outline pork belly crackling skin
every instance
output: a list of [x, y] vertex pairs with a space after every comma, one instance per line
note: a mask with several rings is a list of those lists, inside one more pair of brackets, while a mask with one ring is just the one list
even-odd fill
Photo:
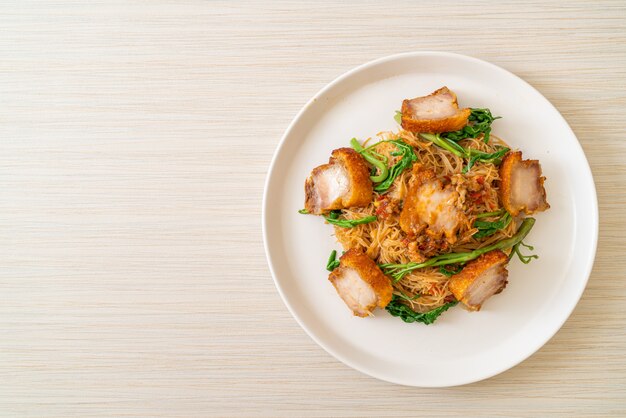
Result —
[[333, 285], [342, 299], [353, 312], [354, 316], [367, 317], [375, 307], [384, 308], [391, 301], [393, 290], [390, 279], [384, 275], [376, 263], [360, 250], [353, 248], [347, 251], [340, 259], [340, 265], [330, 273], [329, 280]]
[[522, 160], [522, 151], [508, 152], [502, 162], [499, 171], [501, 180], [500, 195], [502, 203], [505, 208], [512, 216], [517, 216], [522, 211], [528, 215], [547, 210], [550, 207], [546, 199], [546, 193], [544, 187], [545, 177], [542, 176], [542, 170], [538, 160]]
[[456, 234], [461, 222], [465, 220], [465, 215], [458, 209], [459, 193], [450, 185], [444, 186], [441, 180], [437, 179], [434, 171], [429, 169], [424, 170], [416, 164], [414, 169], [418, 175], [413, 183], [409, 187], [399, 221], [401, 229], [409, 235], [417, 235], [423, 232], [437, 239], [443, 235], [451, 245], [456, 241]]
[[460, 130], [467, 125], [471, 111], [469, 108], [459, 109], [456, 94], [446, 87], [442, 87], [429, 95], [412, 99], [405, 99], [402, 104], [401, 113], [402, 113], [401, 124], [402, 128], [411, 132], [438, 133], [454, 131]]
[[309, 213], [319, 215], [334, 210], [353, 207], [363, 207], [368, 205], [372, 199], [373, 188], [368, 167], [362, 156], [356, 151], [350, 148], [340, 148], [333, 151], [328, 163], [314, 168], [305, 183], [305, 208]]
[[508, 272], [506, 269], [509, 259], [507, 255], [498, 249], [484, 254], [475, 260], [468, 262], [461, 272], [453, 276], [447, 285], [454, 295], [456, 299], [463, 303], [470, 311], [478, 311], [486, 300], [490, 297], [501, 292], [505, 287], [507, 283]]

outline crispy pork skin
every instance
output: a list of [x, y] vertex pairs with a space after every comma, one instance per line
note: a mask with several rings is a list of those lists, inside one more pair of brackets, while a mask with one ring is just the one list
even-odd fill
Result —
[[412, 235], [418, 235], [424, 232], [435, 239], [444, 236], [450, 244], [456, 242], [456, 233], [465, 216], [459, 208], [459, 194], [452, 185], [444, 186], [441, 180], [435, 178], [435, 174], [431, 169], [419, 171], [415, 181], [409, 186], [400, 217], [400, 226], [405, 233]]
[[363, 207], [368, 205], [372, 198], [373, 188], [367, 164], [361, 155], [351, 148], [342, 148], [333, 150], [329, 163], [314, 168], [305, 183], [305, 209], [311, 214], [323, 214], [333, 210], [354, 207]]
[[340, 257], [340, 265], [329, 274], [329, 281], [333, 284], [339, 295], [356, 316], [367, 317], [375, 307], [383, 308], [391, 301], [393, 289], [389, 278], [385, 276], [375, 262], [371, 259], [361, 250], [353, 248]]
[[446, 87], [442, 87], [429, 95], [412, 99], [407, 99], [403, 101], [401, 111], [402, 115], [401, 122], [401, 126], [406, 130], [414, 132], [435, 133], [454, 131], [459, 130], [466, 126], [471, 112], [470, 108], [459, 109], [456, 94]]
[[449, 288], [452, 292], [457, 300], [463, 303], [469, 310], [478, 311], [486, 300], [493, 295], [501, 292], [505, 287], [507, 283], [508, 272], [506, 268], [509, 260], [507, 255], [498, 249], [484, 254], [472, 261], [468, 262], [461, 272], [453, 276], [448, 283]]
[[500, 196], [502, 203], [505, 208], [511, 215], [517, 216], [521, 211], [528, 215], [546, 210], [550, 207], [546, 199], [546, 194], [544, 186], [545, 177], [542, 176], [541, 166], [537, 160], [522, 160], [522, 151], [507, 152], [499, 168], [501, 181]]

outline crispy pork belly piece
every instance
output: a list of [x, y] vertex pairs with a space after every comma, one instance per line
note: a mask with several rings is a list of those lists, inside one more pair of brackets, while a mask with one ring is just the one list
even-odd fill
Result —
[[516, 216], [522, 211], [528, 215], [546, 210], [550, 207], [546, 200], [546, 194], [544, 186], [545, 177], [542, 176], [541, 166], [537, 160], [522, 160], [522, 151], [508, 152], [502, 162], [499, 169], [501, 181], [500, 196], [502, 203], [505, 208], [511, 215]]
[[505, 287], [507, 283], [508, 272], [506, 268], [509, 260], [508, 256], [500, 250], [495, 250], [484, 254], [475, 260], [468, 262], [462, 271], [451, 278], [448, 285], [457, 300], [463, 303], [469, 310], [478, 311], [486, 300], [493, 295], [500, 293]]
[[363, 207], [368, 205], [372, 198], [373, 188], [366, 162], [358, 152], [350, 148], [341, 148], [333, 151], [328, 163], [314, 168], [305, 183], [305, 209], [311, 214], [322, 214], [333, 210], [354, 207]]
[[356, 316], [367, 317], [375, 307], [383, 308], [391, 301], [393, 289], [390, 279], [384, 275], [375, 262], [371, 259], [360, 249], [351, 248], [340, 259], [340, 265], [330, 273], [329, 280], [336, 289], [339, 295]]
[[447, 132], [459, 130], [466, 126], [471, 112], [470, 108], [459, 109], [456, 94], [444, 86], [429, 95], [412, 99], [407, 99], [403, 101], [401, 111], [402, 115], [401, 122], [401, 126], [406, 130], [414, 132], [435, 133]]
[[418, 235], [424, 230], [429, 236], [436, 238], [444, 235], [449, 244], [456, 242], [456, 233], [465, 216], [463, 212], [458, 208], [459, 194], [453, 185], [444, 186], [441, 180], [435, 178], [435, 173], [431, 170], [421, 170], [416, 181], [410, 185], [405, 199], [399, 222], [402, 229], [405, 233], [412, 235]]

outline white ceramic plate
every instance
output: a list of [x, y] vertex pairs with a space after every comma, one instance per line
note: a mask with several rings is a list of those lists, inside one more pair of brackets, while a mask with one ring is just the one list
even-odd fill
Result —
[[[535, 89], [512, 73], [484, 61], [456, 54], [436, 52], [418, 52], [391, 56], [365, 64], [335, 79], [307, 103], [289, 126], [274, 156], [266, 183], [263, 206], [263, 234], [268, 261], [278, 290], [291, 313], [308, 334], [328, 352], [346, 364], [371, 376], [395, 383], [424, 387], [454, 386], [482, 380], [507, 370], [530, 356], [551, 338], [568, 318], [584, 290], [595, 256], [598, 226], [597, 201], [592, 175], [583, 152], [573, 132], [558, 111]], [[462, 107], [487, 107], [504, 118], [494, 122], [493, 132], [524, 153], [525, 158], [539, 159], [546, 177], [546, 189], [551, 209], [536, 216], [537, 221], [526, 242], [533, 244], [540, 258], [527, 265], [513, 259], [509, 269], [509, 283], [504, 292], [490, 299], [479, 313], [470, 313], [458, 307], [443, 314], [434, 325], [407, 324], [378, 309], [374, 318], [353, 317], [327, 279], [326, 260], [332, 249], [341, 249], [333, 235], [333, 229], [317, 217], [297, 214], [304, 201], [303, 183], [313, 167], [327, 162], [331, 150], [349, 145], [350, 137], [365, 139], [381, 131], [398, 129], [393, 117], [403, 99], [425, 95], [444, 85], [456, 92]]]

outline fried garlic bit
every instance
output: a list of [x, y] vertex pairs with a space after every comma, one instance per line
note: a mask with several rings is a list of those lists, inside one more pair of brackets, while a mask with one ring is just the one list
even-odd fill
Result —
[[401, 125], [404, 129], [412, 132], [435, 133], [447, 132], [460, 130], [467, 125], [471, 111], [469, 108], [459, 109], [456, 94], [444, 86], [429, 95], [412, 99], [407, 99], [403, 101], [401, 110], [402, 116], [401, 121]]
[[377, 307], [383, 308], [391, 301], [393, 290], [390, 279], [384, 275], [375, 262], [359, 249], [351, 248], [340, 259], [340, 265], [330, 273], [329, 280], [333, 285], [339, 295], [356, 316], [363, 317], [370, 315], [371, 311]]
[[528, 215], [546, 210], [550, 207], [546, 199], [546, 193], [544, 187], [545, 177], [542, 176], [541, 166], [537, 160], [522, 160], [522, 151], [508, 152], [502, 162], [499, 169], [501, 181], [500, 192], [500, 196], [502, 203], [505, 208], [511, 215], [517, 216], [521, 211]]
[[509, 260], [508, 256], [503, 252], [499, 250], [493, 250], [472, 261], [468, 262], [461, 272], [453, 276], [447, 285], [454, 295], [456, 299], [463, 303], [469, 310], [476, 311], [480, 310], [483, 303], [490, 297], [501, 292], [505, 287], [507, 283], [508, 272], [506, 268]]
[[333, 151], [328, 163], [314, 168], [305, 183], [305, 209], [310, 213], [319, 215], [334, 210], [355, 207], [363, 207], [368, 205], [372, 198], [373, 188], [367, 164], [361, 155], [351, 148], [341, 148]]

